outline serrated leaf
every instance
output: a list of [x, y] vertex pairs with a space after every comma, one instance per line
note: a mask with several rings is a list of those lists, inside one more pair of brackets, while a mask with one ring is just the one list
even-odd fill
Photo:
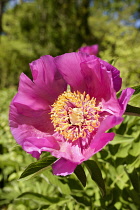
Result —
[[36, 162], [32, 163], [26, 168], [22, 174], [21, 173], [20, 179], [23, 178], [27, 177], [28, 176], [44, 170], [48, 168], [55, 160], [56, 162], [56, 158], [54, 157], [45, 157], [41, 159]]
[[85, 172], [82, 166], [80, 165], [78, 165], [75, 170], [74, 172], [77, 177], [81, 183], [85, 188], [86, 185], [86, 181], [87, 181]]
[[84, 162], [84, 163], [88, 170], [91, 176], [92, 180], [96, 182], [96, 183], [99, 187], [103, 197], [104, 195], [105, 197], [105, 193], [106, 194], [104, 181], [102, 177], [102, 174], [97, 164], [94, 160], [88, 160]]

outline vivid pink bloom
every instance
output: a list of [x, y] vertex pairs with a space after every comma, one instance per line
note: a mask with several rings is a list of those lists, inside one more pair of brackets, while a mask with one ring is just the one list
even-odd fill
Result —
[[87, 46], [86, 46], [79, 48], [79, 50], [78, 51], [86, 53], [90, 55], [96, 55], [96, 57], [99, 51], [98, 46], [96, 43], [95, 45]]
[[18, 92], [13, 99], [10, 106], [10, 123], [11, 131], [18, 144], [20, 144], [24, 150], [35, 158], [39, 158], [41, 153], [46, 150], [58, 159], [53, 165], [53, 173], [56, 175], [67, 175], [73, 173], [77, 165], [78, 165], [85, 161], [99, 151], [113, 139], [115, 134], [113, 133], [106, 133], [107, 130], [122, 122], [123, 120], [122, 116], [125, 111], [128, 102], [134, 90], [130, 88], [123, 90], [119, 100], [116, 96], [116, 92], [120, 90], [122, 81], [119, 75], [119, 71], [114, 67], [108, 63], [93, 55], [89, 55], [80, 52], [76, 53], [68, 53], [55, 57], [55, 58], [48, 55], [44, 56], [30, 64], [31, 72], [32, 70], [33, 81], [29, 79], [23, 72], [20, 77]]

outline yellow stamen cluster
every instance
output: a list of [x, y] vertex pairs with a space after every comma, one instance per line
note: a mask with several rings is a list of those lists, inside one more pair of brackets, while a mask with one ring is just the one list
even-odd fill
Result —
[[91, 133], [94, 129], [99, 127], [100, 123], [99, 122], [99, 112], [101, 111], [101, 107], [100, 106], [96, 106], [96, 99], [94, 98], [90, 98], [89, 94], [85, 94], [85, 91], [83, 94], [77, 91], [72, 93], [71, 91], [67, 91], [58, 97], [57, 101], [52, 105], [51, 118], [53, 124], [56, 131], [63, 135], [66, 140], [70, 140], [74, 141], [80, 137], [86, 137], [87, 133]]

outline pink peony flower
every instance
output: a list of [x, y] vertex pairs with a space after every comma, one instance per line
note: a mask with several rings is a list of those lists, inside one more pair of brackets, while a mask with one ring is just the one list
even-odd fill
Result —
[[99, 51], [98, 46], [96, 43], [95, 45], [87, 46], [79, 48], [79, 50], [78, 51], [89, 54], [90, 55], [96, 55], [96, 57]]
[[41, 153], [46, 150], [58, 159], [52, 166], [54, 175], [67, 175], [73, 173], [77, 165], [78, 165], [85, 161], [99, 151], [113, 139], [115, 134], [113, 133], [106, 133], [107, 130], [122, 122], [123, 120], [122, 116], [125, 111], [128, 102], [134, 90], [130, 88], [123, 90], [119, 99], [116, 98], [116, 92], [120, 90], [122, 81], [119, 75], [119, 71], [114, 67], [108, 63], [93, 55], [89, 55], [80, 52], [76, 53], [67, 53], [54, 58], [48, 55], [44, 56], [30, 64], [31, 72], [32, 70], [33, 81], [29, 79], [23, 72], [20, 77], [18, 92], [13, 99], [10, 106], [10, 114], [9, 118], [11, 131], [18, 144], [20, 144], [24, 150], [35, 158], [39, 158]]

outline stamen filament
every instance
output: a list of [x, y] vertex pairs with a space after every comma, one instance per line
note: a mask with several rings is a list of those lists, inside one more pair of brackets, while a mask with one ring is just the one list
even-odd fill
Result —
[[100, 123], [99, 120], [101, 109], [101, 103], [100, 105], [96, 105], [96, 99], [94, 98], [90, 98], [90, 95], [85, 93], [85, 91], [83, 94], [78, 91], [76, 92], [67, 91], [58, 97], [57, 101], [52, 105], [51, 118], [55, 131], [61, 134], [66, 140], [70, 140], [72, 141], [76, 140], [81, 137], [86, 139], [87, 134], [90, 133], [99, 127]]

